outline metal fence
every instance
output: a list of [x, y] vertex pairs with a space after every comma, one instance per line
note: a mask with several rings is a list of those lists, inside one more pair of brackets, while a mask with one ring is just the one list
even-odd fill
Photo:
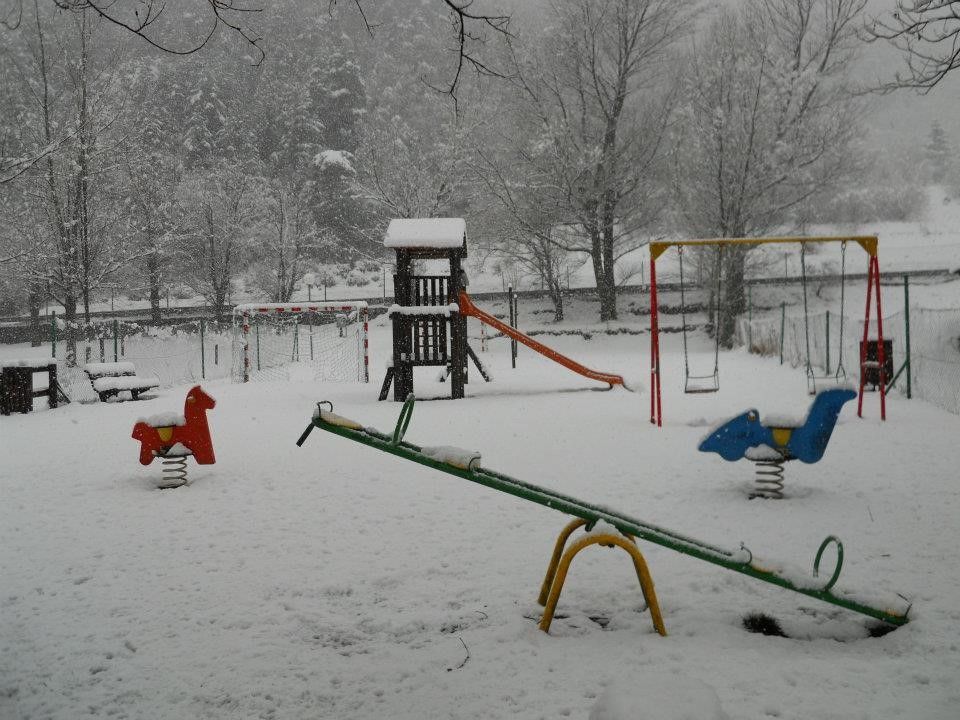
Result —
[[87, 362], [107, 362], [122, 361], [134, 363], [138, 377], [158, 377], [161, 388], [209, 379], [230, 377], [232, 331], [205, 327], [204, 322], [191, 322], [178, 326], [149, 327], [116, 323], [74, 329], [76, 340], [76, 358], [67, 358], [68, 346], [63, 337], [63, 328], [52, 334], [50, 343], [51, 355], [57, 360], [60, 383], [69, 398], [80, 401], [96, 400], [89, 378], [82, 369]]
[[[894, 369], [895, 374], [908, 361], [908, 365], [897, 378], [895, 388], [905, 394], [909, 385], [912, 396], [923, 399], [954, 414], [960, 414], [960, 308], [930, 309], [910, 305], [908, 310], [883, 315], [884, 338], [892, 340]], [[741, 319], [738, 325], [737, 341], [754, 353], [778, 358], [795, 368], [805, 368], [807, 360], [807, 334], [809, 330], [809, 358], [817, 376], [836, 376], [841, 363], [847, 379], [859, 379], [859, 349], [863, 334], [863, 319], [846, 316], [843, 321], [843, 332], [840, 338], [840, 316], [835, 313], [820, 313], [809, 316], [809, 323], [805, 324], [803, 316], [787, 312], [783, 315], [766, 313], [763, 318]], [[876, 323], [871, 321], [870, 338], [876, 338]]]

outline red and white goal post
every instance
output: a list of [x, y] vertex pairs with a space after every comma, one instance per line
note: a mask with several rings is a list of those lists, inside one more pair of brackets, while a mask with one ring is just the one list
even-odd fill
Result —
[[363, 301], [337, 301], [331, 302], [240, 304], [233, 309], [233, 356], [232, 377], [235, 382], [249, 382], [253, 380], [305, 380], [369, 382], [368, 304]]

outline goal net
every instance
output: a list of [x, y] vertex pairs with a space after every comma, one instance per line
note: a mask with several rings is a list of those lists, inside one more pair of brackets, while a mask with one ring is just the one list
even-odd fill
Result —
[[233, 351], [232, 378], [236, 383], [261, 380], [326, 381], [369, 381], [368, 362], [368, 307], [366, 302], [340, 302], [325, 303], [243, 304], [235, 307], [233, 313]]

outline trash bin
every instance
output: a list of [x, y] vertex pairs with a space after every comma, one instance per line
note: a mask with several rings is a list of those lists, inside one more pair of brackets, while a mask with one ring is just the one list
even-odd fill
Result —
[[[879, 341], [875, 339], [860, 342], [861, 356], [865, 358], [862, 370], [864, 384], [875, 390], [879, 387], [881, 380], [879, 357]], [[882, 376], [887, 384], [894, 377], [893, 340], [885, 338], [883, 341], [884, 359]]]
[[33, 369], [28, 367], [3, 367], [0, 373], [0, 413], [7, 415], [13, 412], [26, 413], [31, 412], [33, 405]]

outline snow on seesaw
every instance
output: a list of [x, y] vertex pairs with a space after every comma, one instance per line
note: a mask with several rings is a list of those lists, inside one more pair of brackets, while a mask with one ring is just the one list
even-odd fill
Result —
[[[493, 339], [482, 358], [496, 380], [487, 385], [472, 371], [466, 400], [417, 402], [406, 437], [415, 444], [479, 450], [487, 467], [725, 548], [745, 546], [764, 557], [807, 569], [826, 535], [840, 536], [846, 553], [839, 585], [865, 595], [903, 593], [913, 604], [908, 625], [873, 638], [874, 620], [642, 541], [638, 544], [652, 573], [668, 636], [655, 634], [629, 559], [621, 550], [590, 546], [572, 564], [549, 635], [539, 631], [537, 597], [555, 539], [568, 519], [561, 513], [315, 430], [301, 449], [295, 445], [319, 400], [329, 400], [339, 414], [390, 434], [401, 406], [375, 400], [390, 339], [386, 319], [372, 323], [370, 384], [205, 382], [218, 405], [208, 413], [218, 463], [189, 467], [189, 486], [158, 491], [159, 466], [139, 466], [131, 428], [140, 416], [181, 410], [187, 386], [165, 389], [150, 401], [69, 405], [0, 419], [0, 718], [590, 718], [599, 719], [900, 718], [950, 720], [960, 706], [960, 629], [956, 468], [960, 418], [894, 392], [882, 424], [876, 395], [867, 395], [862, 421], [847, 403], [823, 460], [816, 464], [788, 463], [784, 501], [748, 500], [754, 467], [695, 450], [710, 427], [749, 407], [771, 415], [803, 415], [809, 403], [803, 372], [737, 351], [721, 354], [721, 392], [707, 396], [683, 396], [679, 334], [663, 335], [664, 428], [649, 425], [649, 392], [593, 392], [595, 384], [521, 347], [517, 369], [511, 369], [507, 340]], [[648, 360], [646, 335], [541, 336], [541, 340], [592, 368], [641, 378]], [[787, 638], [746, 632], [743, 619], [758, 612], [775, 619]], [[434, 370], [416, 374], [416, 392], [424, 397], [447, 395]], [[702, 339], [690, 361], [711, 364], [712, 348]]]

